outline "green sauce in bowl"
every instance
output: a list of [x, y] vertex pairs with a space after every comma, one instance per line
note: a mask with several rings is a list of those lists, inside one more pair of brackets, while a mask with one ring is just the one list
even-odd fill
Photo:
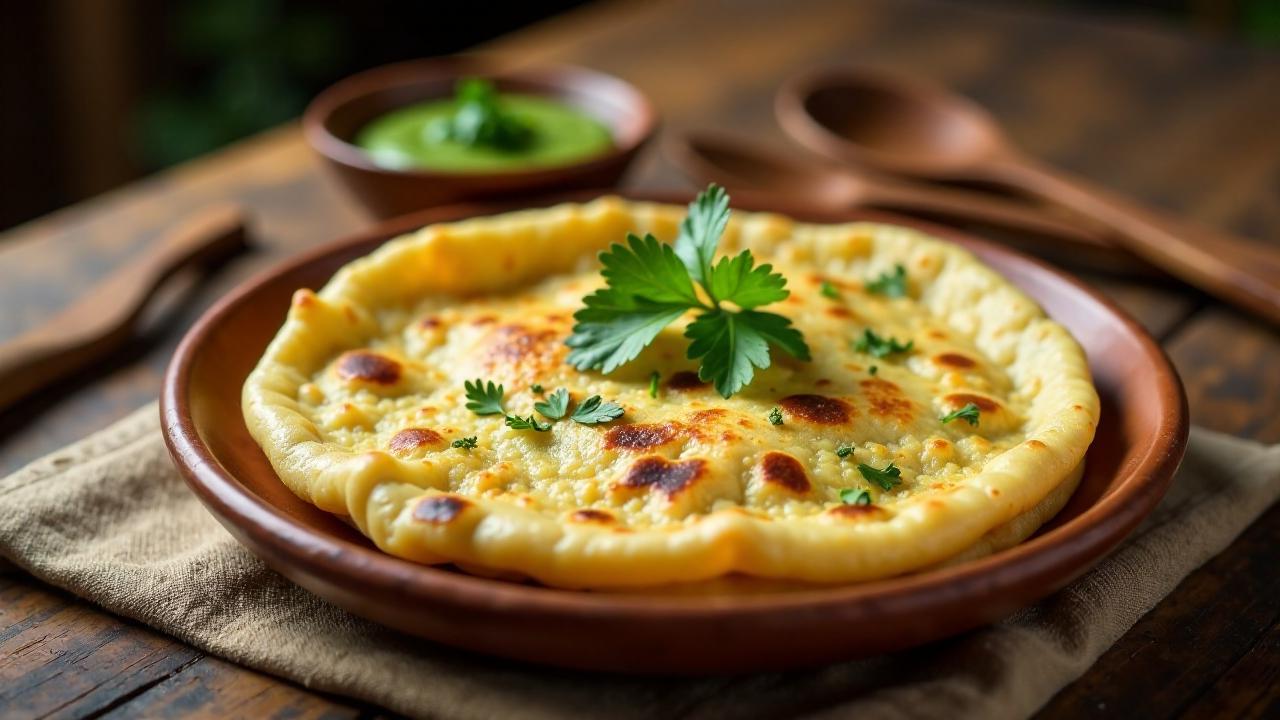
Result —
[[565, 104], [539, 96], [496, 93], [488, 82], [477, 80], [461, 81], [455, 98], [423, 102], [401, 108], [374, 119], [358, 133], [355, 142], [380, 166], [395, 170], [418, 169], [451, 172], [515, 171], [567, 165], [603, 153], [614, 146], [610, 130], [596, 118]]

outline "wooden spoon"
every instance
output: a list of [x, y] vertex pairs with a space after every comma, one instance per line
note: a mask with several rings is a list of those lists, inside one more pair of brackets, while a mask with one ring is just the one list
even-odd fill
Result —
[[991, 116], [975, 104], [940, 87], [912, 78], [863, 69], [828, 69], [801, 76], [783, 85], [775, 109], [784, 128], [805, 146], [824, 155], [856, 165], [925, 179], [979, 181], [1001, 184], [1096, 221], [1111, 232], [1108, 238], [1159, 268], [1211, 294], [1280, 324], [1280, 254], [1247, 240], [1175, 220], [1036, 161], [1014, 147]]
[[204, 211], [170, 231], [136, 257], [116, 270], [63, 311], [32, 330], [0, 345], [0, 410], [100, 359], [130, 341], [145, 307], [165, 281], [182, 268], [221, 261], [247, 247], [243, 212], [237, 206], [221, 206]]
[[730, 189], [759, 191], [841, 207], [869, 207], [912, 214], [924, 214], [985, 223], [1031, 234], [1029, 246], [1094, 267], [1150, 274], [1156, 271], [1130, 254], [1105, 241], [1099, 233], [1081, 223], [1073, 223], [1015, 201], [984, 193], [900, 180], [870, 172], [855, 171], [823, 163], [806, 162], [721, 133], [691, 132], [673, 135], [666, 148], [671, 156], [686, 172], [700, 180], [717, 182]]

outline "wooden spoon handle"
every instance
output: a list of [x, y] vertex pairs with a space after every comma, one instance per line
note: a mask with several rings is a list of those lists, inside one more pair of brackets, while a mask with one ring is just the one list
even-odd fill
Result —
[[220, 261], [247, 247], [243, 212], [237, 206], [219, 206], [203, 212], [170, 231], [140, 254], [116, 270], [68, 307], [38, 327], [0, 345], [0, 409], [100, 359], [128, 341], [143, 310], [165, 281], [181, 268]]
[[1112, 240], [1154, 265], [1214, 296], [1280, 324], [1280, 252], [1230, 235], [1175, 221], [1149, 209], [1093, 186], [1088, 182], [1024, 157], [1011, 156], [991, 166], [994, 178], [1019, 187], [1045, 200], [1095, 220], [1112, 231]]

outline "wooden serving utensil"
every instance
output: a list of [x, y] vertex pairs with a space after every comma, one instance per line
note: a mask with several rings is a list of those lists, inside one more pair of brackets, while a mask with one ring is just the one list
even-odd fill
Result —
[[906, 176], [934, 180], [979, 181], [1003, 185], [1098, 222], [1110, 232], [1108, 239], [1165, 271], [1221, 299], [1280, 324], [1280, 254], [1250, 241], [1173, 219], [1037, 161], [1016, 149], [985, 110], [963, 97], [919, 79], [865, 69], [840, 68], [817, 71], [788, 81], [777, 95], [776, 110], [781, 124], [793, 137], [812, 150], [841, 161]]
[[1061, 256], [1069, 256], [1074, 262], [1111, 271], [1122, 270], [1148, 275], [1156, 271], [1132, 255], [1105, 241], [1095, 229], [1049, 214], [1023, 203], [985, 193], [897, 179], [886, 175], [815, 162], [805, 162], [780, 152], [770, 151], [720, 132], [699, 131], [673, 135], [666, 147], [675, 162], [698, 180], [718, 182], [730, 189], [754, 190], [839, 207], [867, 207], [913, 214], [937, 215], [964, 221], [973, 221], [1030, 233], [1028, 246]]
[[238, 206], [226, 205], [206, 210], [166, 233], [138, 256], [127, 262], [65, 309], [39, 326], [0, 345], [0, 410], [102, 358], [123, 345], [132, 337], [143, 311], [165, 281], [184, 268], [222, 261], [247, 247], [244, 214]]

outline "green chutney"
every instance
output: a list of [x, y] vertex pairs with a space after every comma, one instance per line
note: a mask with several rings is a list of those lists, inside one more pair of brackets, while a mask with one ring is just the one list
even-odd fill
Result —
[[377, 165], [390, 169], [419, 169], [456, 172], [514, 171], [566, 165], [604, 152], [613, 147], [612, 133], [604, 124], [587, 114], [562, 103], [536, 96], [504, 94], [496, 97], [503, 114], [528, 128], [530, 137], [519, 148], [502, 148], [481, 144], [469, 144], [450, 139], [448, 131], [440, 131], [459, 111], [463, 101], [452, 99], [423, 102], [395, 110], [373, 120], [358, 133], [355, 143], [370, 154]]

